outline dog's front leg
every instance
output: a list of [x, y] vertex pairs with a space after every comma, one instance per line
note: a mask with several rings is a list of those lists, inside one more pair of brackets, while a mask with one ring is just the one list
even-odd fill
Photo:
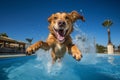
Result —
[[80, 61], [82, 57], [82, 55], [80, 51], [77, 46], [73, 44], [74, 45], [69, 45], [68, 48], [68, 53], [72, 55], [73, 57], [74, 58], [78, 61]]
[[50, 47], [47, 42], [39, 41], [30, 46], [26, 49], [26, 52], [28, 55], [31, 54], [40, 48], [44, 49], [45, 50], [49, 50], [50, 48]]

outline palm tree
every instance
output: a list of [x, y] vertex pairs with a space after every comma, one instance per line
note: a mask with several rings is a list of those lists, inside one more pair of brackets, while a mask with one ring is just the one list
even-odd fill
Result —
[[0, 33], [0, 36], [4, 37], [8, 37], [7, 33]]
[[33, 38], [29, 39], [31, 38], [26, 38], [26, 41], [31, 45]]
[[110, 32], [110, 26], [114, 23], [112, 21], [108, 19], [109, 20], [105, 20], [102, 24], [106, 29], [107, 27], [108, 35], [108, 44], [113, 44], [111, 43]]

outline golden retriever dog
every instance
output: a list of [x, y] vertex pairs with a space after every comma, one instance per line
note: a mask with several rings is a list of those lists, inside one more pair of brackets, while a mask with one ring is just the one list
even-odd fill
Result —
[[48, 19], [49, 25], [48, 27], [50, 32], [46, 41], [47, 42], [39, 41], [37, 42], [27, 48], [26, 51], [28, 55], [32, 54], [32, 52], [34, 52], [40, 48], [46, 50], [47, 50], [51, 49], [52, 63], [56, 62], [57, 58], [59, 60], [65, 55], [66, 51], [74, 57], [72, 58], [75, 58], [78, 62], [82, 57], [81, 51], [77, 48], [77, 46], [76, 45], [72, 43], [72, 40], [70, 35], [73, 30], [73, 24], [76, 20], [81, 19], [83, 21], [85, 21], [84, 17], [80, 15], [77, 11], [72, 11], [71, 13], [59, 12], [51, 15]]

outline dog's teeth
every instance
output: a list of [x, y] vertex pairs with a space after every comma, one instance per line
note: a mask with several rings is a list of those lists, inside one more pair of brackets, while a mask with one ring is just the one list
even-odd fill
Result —
[[64, 36], [66, 34], [66, 30], [64, 30]]
[[64, 36], [66, 32], [64, 30]]

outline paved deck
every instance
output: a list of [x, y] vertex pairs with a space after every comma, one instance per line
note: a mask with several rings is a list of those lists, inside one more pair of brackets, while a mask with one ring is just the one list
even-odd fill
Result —
[[26, 54], [11, 54], [13, 55], [7, 54], [9, 55], [0, 55], [0, 58], [8, 58], [15, 57], [19, 57], [26, 56]]

